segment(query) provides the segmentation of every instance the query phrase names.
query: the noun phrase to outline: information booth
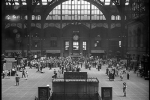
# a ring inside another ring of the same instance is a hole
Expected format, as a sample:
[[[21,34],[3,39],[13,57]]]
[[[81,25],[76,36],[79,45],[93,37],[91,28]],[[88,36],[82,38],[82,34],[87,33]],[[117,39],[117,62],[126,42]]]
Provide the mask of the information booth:
[[[97,100],[101,100],[98,92],[99,90],[99,80],[96,78],[88,78],[87,76],[87,72],[65,72],[64,74],[64,78],[60,78],[54,79],[52,81],[52,90],[53,92],[50,100],[90,100],[88,99]]]
[[[17,60],[16,62],[15,58],[5,58],[5,66],[2,66],[4,71],[7,71],[9,73],[6,75],[11,76],[15,76],[16,71],[15,70],[15,69],[17,65]]]

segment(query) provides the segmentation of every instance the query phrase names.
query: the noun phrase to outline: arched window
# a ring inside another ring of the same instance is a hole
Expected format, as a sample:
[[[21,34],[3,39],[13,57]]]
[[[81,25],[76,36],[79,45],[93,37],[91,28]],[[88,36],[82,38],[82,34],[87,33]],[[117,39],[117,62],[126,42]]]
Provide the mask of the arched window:
[[[25,18],[26,21],[28,18],[26,14],[24,18]]]
[[[62,20],[90,20],[90,16],[91,18],[91,20],[106,20],[105,16],[104,15],[95,5],[91,5],[89,2],[82,0],[69,0],[67,1],[62,3]],[[59,5],[55,7],[49,14],[46,19],[47,20],[60,20],[61,18],[61,5]],[[90,13],[90,6],[92,10],[91,11]],[[91,17],[90,15],[91,13]]]
[[[111,20],[115,20],[115,16],[113,14],[111,17]]]
[[[20,15],[17,15],[16,18],[18,20],[20,20]]]
[[[41,20],[41,16],[39,15],[37,15],[36,18],[36,20]]]
[[[121,16],[119,15],[117,15],[116,18],[116,20],[121,20]]]
[[[129,0],[126,0],[125,5],[129,5]]]
[[[5,18],[6,20],[10,20],[10,16],[8,14]]]
[[[32,15],[32,20],[35,20],[35,15]]]
[[[110,0],[105,0],[105,5],[110,5]]]
[[[53,1],[51,0],[42,0],[42,5],[47,5],[47,3]]]

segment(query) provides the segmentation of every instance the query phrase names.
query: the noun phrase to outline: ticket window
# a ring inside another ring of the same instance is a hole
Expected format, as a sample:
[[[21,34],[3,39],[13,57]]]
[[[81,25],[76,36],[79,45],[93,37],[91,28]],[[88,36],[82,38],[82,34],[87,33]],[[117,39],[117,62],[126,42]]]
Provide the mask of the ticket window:
[[[101,41],[100,40],[96,40],[94,44],[94,46],[95,48],[100,47],[101,47]]]
[[[69,49],[69,41],[65,41],[65,50],[68,51]]]
[[[87,50],[87,45],[86,41],[83,41],[83,50]]]
[[[75,41],[73,43],[73,50],[77,51],[78,49],[79,51],[79,42]]]

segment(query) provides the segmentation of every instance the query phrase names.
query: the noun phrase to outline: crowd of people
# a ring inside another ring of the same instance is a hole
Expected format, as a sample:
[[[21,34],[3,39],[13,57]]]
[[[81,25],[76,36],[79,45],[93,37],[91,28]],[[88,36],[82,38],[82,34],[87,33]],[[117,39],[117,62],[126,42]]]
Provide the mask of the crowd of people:
[[[16,84],[16,86],[19,86],[19,82],[20,78],[25,78],[27,81],[28,77],[28,72],[26,69],[27,65],[29,68],[30,69],[37,69],[36,73],[37,72],[43,73],[42,69],[44,68],[48,68],[50,71],[53,67],[54,71],[52,78],[58,78],[66,72],[80,72],[82,68],[86,69],[91,70],[91,68],[94,68],[98,70],[96,71],[100,71],[103,65],[107,65],[109,67],[106,67],[106,75],[108,76],[109,80],[113,80],[114,81],[116,77],[119,77],[122,82],[124,79],[125,74],[128,80],[130,79],[130,70],[134,69],[133,68],[133,65],[131,68],[131,65],[129,66],[126,65],[128,64],[122,61],[118,61],[113,59],[104,59],[96,57],[91,57],[87,58],[83,57],[79,58],[74,58],[69,56],[67,57],[43,57],[30,60],[28,59],[20,59],[17,61],[17,65],[13,67],[10,71],[7,72],[7,75],[6,75],[4,71],[3,72],[3,79],[5,76],[11,75],[13,71],[14,73]],[[136,69],[137,76],[139,75],[142,68],[141,64],[138,65]],[[126,95],[126,90],[127,86],[126,83],[123,83],[123,91],[125,97]],[[22,77],[19,77],[18,72],[20,72],[22,73]],[[55,69],[57,68],[58,70]],[[5,64],[4,65],[5,67]]]
[[[119,61],[108,59],[107,61],[108,67],[106,69],[106,73],[108,76],[109,80],[113,80],[114,82],[115,77],[120,77],[121,81],[123,80],[125,73],[127,75],[127,79],[129,79],[130,73],[130,71],[126,63],[121,61]]]
[[[53,67],[54,69],[54,75],[51,77],[54,78],[60,77],[61,74],[64,74],[64,72],[77,72],[81,71],[81,68],[84,67],[85,67],[85,69],[91,70],[91,68],[95,68],[99,71],[100,71],[103,65],[106,64],[109,66],[106,69],[106,73],[108,76],[109,80],[113,80],[114,82],[115,77],[120,77],[120,80],[123,80],[124,76],[124,75],[128,75],[127,76],[128,81],[130,77],[130,72],[131,68],[125,63],[124,62],[111,59],[104,59],[96,57],[92,57],[86,58],[88,57],[74,58],[69,56],[67,57],[46,57],[36,58],[31,60],[27,59],[19,59],[16,66],[11,69],[14,71],[10,71],[12,72],[18,77],[17,74],[18,76],[17,72],[22,72],[22,78],[28,79],[28,73],[26,69],[27,65],[30,69],[34,68],[38,70],[35,72],[38,72],[43,73],[42,69],[48,67],[48,68],[50,71]],[[10,75],[10,72],[9,73],[8,71],[7,75],[3,71],[3,79],[5,76],[9,75]],[[137,76],[140,72],[141,66],[140,65],[137,71]],[[60,69],[56,71],[55,68],[59,68]],[[17,78],[16,80],[18,80]]]

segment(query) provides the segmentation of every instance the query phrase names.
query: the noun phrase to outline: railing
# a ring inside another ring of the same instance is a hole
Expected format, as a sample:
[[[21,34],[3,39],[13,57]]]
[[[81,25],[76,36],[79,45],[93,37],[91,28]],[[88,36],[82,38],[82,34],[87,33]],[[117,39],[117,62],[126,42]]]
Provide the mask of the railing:
[[[101,98],[99,94],[65,94],[62,93],[58,94],[52,94],[51,98],[50,96],[48,100],[101,100]]]
[[[72,81],[75,82],[73,81],[79,82],[77,81],[81,82],[85,82],[87,80],[83,79],[65,79],[66,82],[70,82]],[[89,78],[88,77],[87,82],[98,82],[100,81],[96,78]],[[57,79],[53,79],[52,82],[64,82],[64,79],[62,78],[55,78]]]

